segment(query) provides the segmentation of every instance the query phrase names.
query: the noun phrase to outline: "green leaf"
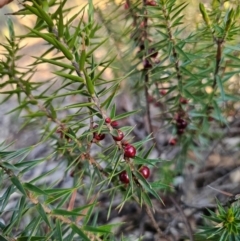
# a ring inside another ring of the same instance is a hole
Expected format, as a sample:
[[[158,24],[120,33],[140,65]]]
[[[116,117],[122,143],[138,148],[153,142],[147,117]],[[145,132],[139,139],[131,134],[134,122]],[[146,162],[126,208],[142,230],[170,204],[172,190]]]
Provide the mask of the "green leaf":
[[[76,40],[79,35],[81,35],[80,27],[83,19],[84,14],[83,13],[81,20],[79,20],[79,22],[74,34],[71,39],[70,43],[68,45],[71,50],[75,45]]]
[[[25,183],[22,185],[26,188],[24,189],[28,189],[28,190],[41,195],[47,195],[47,193],[46,193],[42,190],[34,185],[30,183]]]
[[[17,188],[24,196],[28,196],[27,195],[22,185],[16,176],[12,176],[11,179],[12,182]]]
[[[171,188],[174,188],[169,185],[165,184],[160,181],[156,181],[151,183],[152,188],[156,189],[157,190],[165,190]]]
[[[74,224],[72,224],[70,225],[73,231],[74,232],[80,236],[78,237],[80,237],[85,241],[91,241],[85,234],[81,229]]]
[[[40,13],[37,8],[31,6],[26,4],[23,4],[24,7],[32,13],[42,19],[42,17]]]
[[[58,29],[58,36],[61,38],[63,36],[64,30],[63,15],[62,9],[64,4],[61,3],[59,7],[59,14]],[[65,1],[66,3],[66,0]]]
[[[153,207],[151,200],[148,195],[144,192],[142,192],[142,197],[144,201],[144,203],[150,207]]]
[[[0,201],[1,205],[0,213],[2,213],[7,204],[8,204],[9,200],[10,197],[13,192],[14,194],[15,188],[13,185],[10,185],[6,190],[4,194],[0,197]]]
[[[81,103],[73,104],[56,109],[58,110],[62,110],[66,109],[79,108],[92,106],[95,104],[91,102],[85,102]]]
[[[79,62],[79,67],[80,71],[84,71],[84,68],[86,60],[86,52],[85,47],[82,47],[82,49]],[[88,78],[86,76],[85,74],[85,78]]]
[[[84,82],[84,79],[83,78],[76,75],[67,74],[63,72],[55,71],[57,72],[52,72],[57,75],[73,81],[74,82]]]
[[[62,0],[64,1],[60,3],[58,9],[51,15],[52,19],[54,19],[58,16],[57,15],[61,14],[59,13],[64,11],[62,11],[64,6],[67,1],[68,0]],[[51,5],[50,3],[49,5]]]
[[[48,25],[50,28],[54,26],[54,24],[52,20],[48,14],[42,9],[43,8],[39,6],[36,2],[37,1],[32,0],[32,1],[36,7],[40,15],[39,17],[45,20]],[[29,6],[27,7],[30,11],[29,7],[31,6]],[[26,4],[25,6],[26,8]]]
[[[28,236],[23,236],[18,238],[15,240],[20,241],[39,241],[46,240],[46,237],[42,236],[30,236],[32,237]]]
[[[130,116],[140,111],[141,110],[134,110],[136,111],[132,111],[121,114],[117,116],[114,116],[112,119],[113,121],[122,119]]]
[[[138,156],[135,156],[134,159],[134,163],[140,165],[149,164],[147,165],[155,166],[156,164],[161,162],[161,160],[159,159],[145,159]]]
[[[60,50],[61,50],[64,55],[67,59],[72,60],[73,58],[73,57],[72,53],[68,50],[68,46],[66,46],[62,43],[56,39],[54,39],[55,43],[55,46]]]
[[[52,209],[52,214],[67,216],[85,216],[83,215],[82,215],[77,212],[72,211],[68,211],[64,209],[54,209],[53,211]]]
[[[51,34],[42,33],[34,29],[27,28],[37,36],[45,40],[49,43],[55,46],[56,48],[57,46],[57,45],[54,39],[54,36]]]
[[[216,75],[216,78],[217,84],[220,90],[222,100],[225,101],[225,93],[223,84],[221,79],[219,75]]]
[[[63,241],[62,236],[62,229],[60,221],[57,219],[56,224],[56,234],[58,238],[57,239],[57,240],[62,241]]]
[[[85,76],[86,84],[88,91],[91,96],[94,96],[95,95],[94,84],[93,82],[86,71],[87,70],[83,70]]]
[[[112,231],[109,231],[109,228],[103,227],[103,228],[99,226],[99,227],[84,226],[83,229],[83,230],[95,233],[109,233]]]
[[[10,40],[13,41],[15,40],[15,33],[13,23],[11,19],[12,18],[7,18],[7,23],[9,32]]]
[[[107,110],[108,109],[112,102],[112,101],[114,98],[119,87],[120,86],[116,85],[112,93],[105,101],[101,103],[101,105],[102,109],[105,105]]]
[[[51,226],[47,216],[41,204],[39,202],[36,206],[36,208],[40,215],[47,225],[51,228]]]
[[[10,241],[6,239],[1,235],[0,236],[1,239],[0,240],[3,241]]]
[[[50,195],[61,193],[72,193],[76,188],[80,188],[82,186],[79,186],[75,188],[65,188],[57,189],[59,188],[50,189],[46,189],[43,191]]]
[[[159,196],[151,186],[142,175],[138,172],[134,172],[134,173],[138,179],[138,180],[141,185],[147,192],[151,193],[154,197],[160,201],[161,201],[161,198]]]
[[[18,168],[17,168],[13,165],[8,162],[2,162],[1,165],[6,168],[13,171],[18,171]]]
[[[66,64],[62,62],[57,61],[53,59],[49,59],[38,57],[32,56],[32,57],[42,61],[41,63],[39,61],[38,64],[39,64],[44,63],[42,64],[46,63],[50,63],[56,66],[63,67],[63,68],[68,69],[75,70],[74,66],[67,64]]]

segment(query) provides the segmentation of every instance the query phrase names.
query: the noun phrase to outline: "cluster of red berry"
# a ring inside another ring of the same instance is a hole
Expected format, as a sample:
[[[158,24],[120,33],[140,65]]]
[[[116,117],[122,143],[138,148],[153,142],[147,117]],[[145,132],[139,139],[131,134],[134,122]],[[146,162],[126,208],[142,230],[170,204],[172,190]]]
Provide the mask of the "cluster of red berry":
[[[119,177],[120,181],[126,184],[130,183],[129,182],[129,177],[126,171],[125,170],[123,171],[119,174]],[[142,166],[139,170],[139,171],[144,178],[147,179],[150,175],[150,169],[146,166]]]
[[[178,113],[175,118],[176,122],[177,132],[178,135],[182,135],[187,127],[188,125],[188,123],[186,119],[184,119],[184,113]],[[182,97],[180,97],[179,102],[183,105],[187,104],[188,102],[188,100],[186,98]],[[177,141],[177,138],[172,138],[171,140],[170,138],[169,144],[173,146],[176,145]]]
[[[93,135],[93,139],[94,137],[95,141],[100,141],[104,139],[105,138],[105,134],[101,133],[94,132]],[[121,141],[123,139],[124,135],[122,131],[121,130],[117,130],[118,132],[118,136],[112,136],[115,141]],[[118,122],[116,121],[111,121],[111,120],[109,117],[105,119],[105,123],[110,124],[112,124],[110,125],[114,128],[118,126]],[[93,126],[93,128],[95,129],[99,126],[97,125]]]
[[[188,122],[179,115],[178,116],[176,120],[177,134],[182,135],[184,132],[188,124]]]
[[[127,142],[128,141],[123,141],[124,135],[124,134],[121,130],[117,129],[117,135],[112,135],[112,137],[115,141],[119,142],[120,140],[124,151],[124,158],[134,158],[136,154],[136,148],[132,145]],[[126,171],[124,169],[119,175],[119,177],[120,181],[126,184],[129,183],[129,178]],[[150,174],[150,171],[148,167],[144,166],[142,166],[139,170],[143,177],[148,178]],[[100,141],[104,139],[105,138],[105,134],[104,133],[100,133],[94,132],[93,135],[95,141]],[[110,117],[105,118],[105,122],[106,124],[110,124],[113,128],[116,128],[118,125],[117,121],[112,121]],[[92,128],[97,128],[98,126],[96,125]]]

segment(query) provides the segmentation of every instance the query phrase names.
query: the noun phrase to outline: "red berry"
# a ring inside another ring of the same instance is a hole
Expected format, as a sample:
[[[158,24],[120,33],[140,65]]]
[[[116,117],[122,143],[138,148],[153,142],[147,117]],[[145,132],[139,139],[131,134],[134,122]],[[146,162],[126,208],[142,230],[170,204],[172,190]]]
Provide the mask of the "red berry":
[[[184,129],[178,129],[177,132],[177,134],[182,135],[184,133]]]
[[[183,97],[180,97],[180,103],[183,104],[187,104],[188,102],[188,100]]]
[[[117,130],[118,132],[118,136],[112,136],[115,141],[120,141],[124,138],[124,134],[121,130]]]
[[[94,132],[93,135],[94,139],[98,141],[103,140],[105,138],[105,134],[103,134],[99,133],[99,134],[96,132]],[[96,129],[98,126],[98,125],[96,125],[92,127],[94,128],[92,129]]]
[[[129,6],[127,2],[124,4],[124,8],[125,10],[129,9]]]
[[[144,69],[148,69],[152,67],[152,64],[146,59],[144,59],[143,64]]]
[[[174,138],[170,140],[169,143],[169,144],[173,146],[176,145],[177,141],[177,140],[178,139]]]
[[[150,103],[154,102],[154,97],[150,95],[148,95],[147,101]]]
[[[149,51],[149,56],[152,58],[156,58],[158,54],[158,52],[153,48],[152,47]]]
[[[148,167],[146,166],[142,166],[139,171],[146,180],[150,175],[150,171]]]
[[[116,121],[112,121],[111,124],[112,127],[117,127],[118,126],[118,122]]]
[[[160,94],[162,95],[166,95],[167,91],[165,89],[161,89],[163,90],[160,90]]]
[[[93,133],[94,137],[94,139],[96,139],[98,141],[103,140],[105,138],[105,134],[100,134],[102,133],[96,134],[98,133]]]
[[[144,44],[140,44],[139,47],[140,51],[145,49],[145,45]]]
[[[215,119],[213,117],[209,116],[208,119],[209,122],[211,122]]]
[[[148,1],[147,1],[146,5],[151,6],[156,6],[157,4],[154,0],[150,0]]]
[[[111,119],[112,118],[108,117],[105,119],[105,123],[110,124],[111,123]]]
[[[126,184],[130,183],[129,182],[129,178],[126,171],[122,171],[119,175],[119,177],[120,181]]]
[[[135,157],[136,153],[136,151],[135,147],[131,145],[126,145],[128,146],[125,146],[124,152],[124,156],[127,157],[131,158]]]
[[[186,120],[180,118],[180,119],[177,120],[177,127],[180,129],[185,129],[186,128],[188,124]]]
[[[140,28],[144,28],[145,26],[145,22],[143,20],[140,24]]]
[[[75,171],[73,171],[75,170],[71,171],[70,176],[73,177],[74,177]]]
[[[156,107],[161,107],[162,106],[161,102],[155,102],[154,105]]]

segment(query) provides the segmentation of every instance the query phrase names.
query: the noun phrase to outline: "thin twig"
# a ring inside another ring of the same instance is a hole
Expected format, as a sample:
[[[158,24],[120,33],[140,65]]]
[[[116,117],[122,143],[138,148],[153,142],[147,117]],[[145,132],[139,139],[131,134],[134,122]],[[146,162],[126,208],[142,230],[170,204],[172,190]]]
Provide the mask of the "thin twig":
[[[193,232],[190,224],[187,218],[179,204],[175,201],[173,197],[170,194],[170,199],[177,209],[181,215],[184,220],[185,224],[186,224],[186,228],[188,232],[190,241],[194,241]]]
[[[154,217],[150,208],[146,205],[145,204],[145,208],[146,212],[150,219],[152,223],[158,234],[159,238],[159,239],[163,237],[166,239],[167,239],[166,235],[161,231]]]

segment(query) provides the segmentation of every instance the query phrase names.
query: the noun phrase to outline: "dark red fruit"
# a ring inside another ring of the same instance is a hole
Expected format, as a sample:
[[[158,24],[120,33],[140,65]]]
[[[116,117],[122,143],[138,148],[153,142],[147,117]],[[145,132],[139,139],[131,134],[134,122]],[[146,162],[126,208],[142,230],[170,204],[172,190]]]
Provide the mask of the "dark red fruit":
[[[140,44],[139,46],[140,50],[141,51],[145,49],[145,45],[144,44]]]
[[[103,134],[99,133],[99,135],[96,131],[95,133],[94,131],[93,136],[96,141],[100,141],[104,139],[105,138],[105,134]],[[94,129],[98,127],[98,125],[96,125],[92,128]]]
[[[124,4],[124,8],[125,10],[129,9],[129,6],[127,2]]]
[[[120,141],[124,138],[124,134],[121,130],[117,130],[118,132],[118,136],[112,136],[115,141]]]
[[[180,103],[183,104],[187,104],[188,102],[188,100],[183,97],[180,97]]]
[[[117,127],[118,126],[118,122],[116,121],[112,121],[111,124],[112,127]]]
[[[148,61],[150,60],[144,59],[143,61],[143,65],[144,69],[147,69],[152,68],[152,64]]]
[[[209,116],[208,119],[209,122],[213,121],[215,119],[213,117]]]
[[[110,124],[111,123],[111,119],[112,118],[108,117],[105,119],[105,123]]]
[[[71,171],[70,176],[73,177],[74,177],[75,171],[73,171],[75,170]]]
[[[171,139],[170,138],[169,144],[173,146],[176,145],[177,141],[177,139],[175,138]]]
[[[166,95],[167,91],[163,89],[161,90],[160,91],[161,96],[162,95]]]
[[[105,134],[100,134],[102,133],[96,134],[98,133],[93,133],[94,137],[95,140],[99,141],[104,139],[105,138]]]
[[[177,127],[180,129],[185,129],[186,128],[188,124],[186,120],[182,119],[178,119],[177,122]]]
[[[122,171],[119,175],[119,178],[122,183],[128,184],[129,182],[129,178],[126,171]]]
[[[158,52],[153,48],[152,47],[149,51],[149,56],[152,58],[156,58],[158,54]]]
[[[146,5],[151,6],[156,6],[157,4],[154,0],[150,0],[148,1],[147,1]]]
[[[140,28],[144,28],[145,26],[145,22],[143,20],[140,24]]]
[[[156,107],[161,107],[161,103],[159,102],[155,102],[154,105]]]
[[[142,166],[139,171],[146,180],[150,175],[150,171],[148,167],[146,166]]]
[[[177,132],[177,134],[182,135],[183,134],[185,130],[183,129],[178,129]]]
[[[124,156],[127,157],[131,158],[135,157],[136,153],[136,151],[135,147],[131,145],[127,145],[126,147],[125,145],[124,152]]]
[[[149,103],[153,103],[154,101],[154,97],[150,95],[149,94],[147,100]]]

